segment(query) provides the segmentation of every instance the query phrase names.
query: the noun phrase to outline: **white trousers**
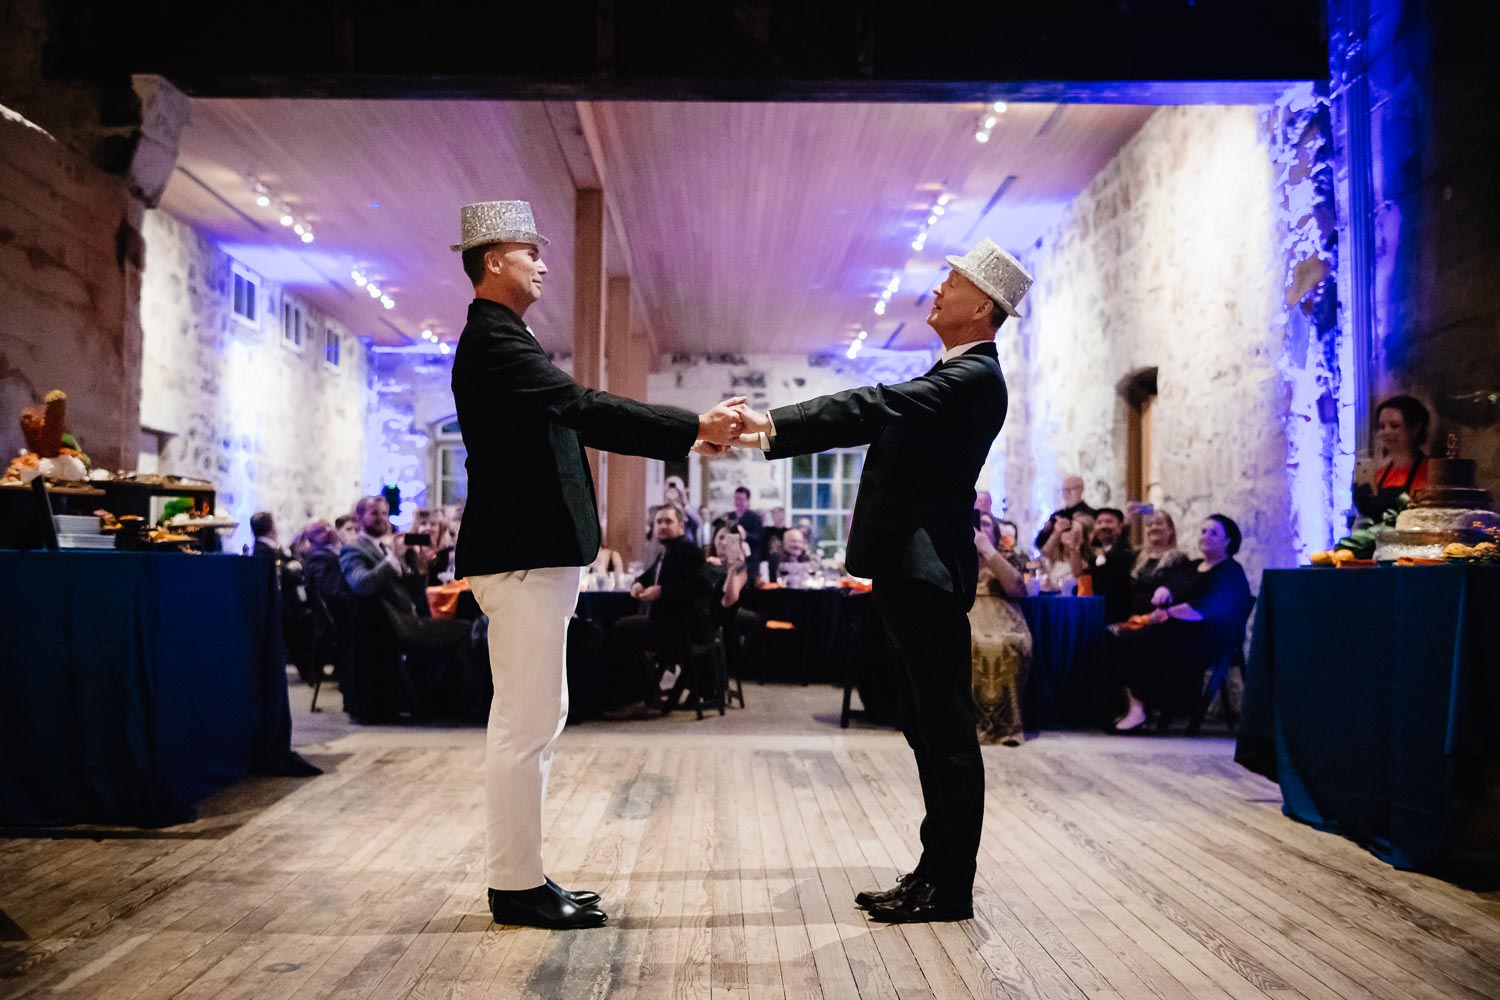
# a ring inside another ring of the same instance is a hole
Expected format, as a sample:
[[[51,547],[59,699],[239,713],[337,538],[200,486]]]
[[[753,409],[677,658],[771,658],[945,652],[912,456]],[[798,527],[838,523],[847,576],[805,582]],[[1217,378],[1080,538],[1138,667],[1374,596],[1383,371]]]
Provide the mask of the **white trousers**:
[[[578,601],[581,567],[560,567],[467,577],[480,607],[489,618],[488,645],[494,692],[488,723],[485,763],[487,872],[488,886],[498,890],[524,890],[543,885],[542,842],[544,800],[555,741],[564,729],[568,706],[565,660],[567,626]]]

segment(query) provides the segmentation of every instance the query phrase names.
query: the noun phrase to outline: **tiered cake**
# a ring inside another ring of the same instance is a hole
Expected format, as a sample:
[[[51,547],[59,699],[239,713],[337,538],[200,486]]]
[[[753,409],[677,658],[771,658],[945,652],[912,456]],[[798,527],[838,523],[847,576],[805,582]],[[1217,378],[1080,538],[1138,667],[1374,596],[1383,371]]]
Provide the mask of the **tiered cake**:
[[[1445,545],[1457,542],[1469,545],[1490,540],[1483,528],[1500,528],[1500,515],[1494,511],[1491,493],[1477,488],[1476,467],[1474,460],[1454,458],[1429,458],[1427,462],[1427,487],[1417,490],[1410,506],[1398,515],[1395,527],[1377,531],[1376,559],[1382,561],[1407,557],[1441,559]]]

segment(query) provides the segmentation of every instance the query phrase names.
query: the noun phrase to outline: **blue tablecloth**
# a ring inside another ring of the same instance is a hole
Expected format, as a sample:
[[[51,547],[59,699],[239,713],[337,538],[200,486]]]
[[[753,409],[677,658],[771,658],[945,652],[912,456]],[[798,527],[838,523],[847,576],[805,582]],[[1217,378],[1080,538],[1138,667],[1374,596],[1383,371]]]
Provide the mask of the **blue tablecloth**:
[[[1264,573],[1254,628],[1236,754],[1239,763],[1280,782],[1286,816],[1349,836],[1398,868],[1417,868],[1437,858],[1481,789],[1483,767],[1500,761],[1500,566],[1457,566],[1274,570]]]
[[[277,583],[272,560],[222,555],[104,552],[0,552],[0,805],[0,826],[49,826],[76,823],[158,826],[191,820],[198,800],[257,771],[282,774],[318,773],[290,751],[290,724]]]
[[[1033,637],[1032,664],[1023,697],[1022,712],[1025,729],[1034,730],[1099,725],[1101,718],[1100,702],[1105,693],[1107,625],[1105,600],[1100,597],[1037,596],[1017,601]]]

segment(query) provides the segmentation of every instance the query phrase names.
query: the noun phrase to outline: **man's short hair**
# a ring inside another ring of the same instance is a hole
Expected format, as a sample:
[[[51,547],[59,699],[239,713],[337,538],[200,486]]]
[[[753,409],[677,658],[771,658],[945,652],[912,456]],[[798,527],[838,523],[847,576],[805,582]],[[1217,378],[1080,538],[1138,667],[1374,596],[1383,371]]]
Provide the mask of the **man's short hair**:
[[[334,522],[334,526],[336,530],[341,530],[346,524],[356,521],[355,515],[351,513],[338,516]]]
[[[658,506],[653,512],[653,518],[663,510],[668,510],[672,511],[679,525],[686,525],[685,515],[683,509],[677,505],[672,503],[667,503]]]
[[[1123,525],[1126,516],[1118,509],[1111,507],[1102,507],[1097,509],[1095,514],[1096,520],[1098,516],[1107,514],[1112,515]]]
[[[253,536],[258,538],[268,536],[274,528],[273,516],[268,512],[262,511],[252,514],[250,521],[250,526]]]
[[[473,247],[461,253],[462,263],[464,270],[472,285],[477,287],[483,280],[485,273],[485,253],[497,245],[492,243]]]
[[[383,496],[375,495],[362,497],[357,503],[354,508],[353,515],[357,520],[362,520],[365,514],[375,503],[386,502]]]
[[[748,487],[741,485],[736,488],[734,492],[736,496],[742,494],[747,497],[751,497],[751,491]]]

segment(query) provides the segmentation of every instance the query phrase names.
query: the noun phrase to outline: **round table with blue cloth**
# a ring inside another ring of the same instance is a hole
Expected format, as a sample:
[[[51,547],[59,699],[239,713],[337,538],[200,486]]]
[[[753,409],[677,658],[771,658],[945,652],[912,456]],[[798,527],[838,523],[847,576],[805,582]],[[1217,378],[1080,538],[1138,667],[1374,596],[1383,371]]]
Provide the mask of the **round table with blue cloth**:
[[[1027,730],[1098,726],[1107,711],[1106,645],[1108,637],[1105,600],[1100,597],[1049,596],[1026,597],[1017,601],[1033,637],[1030,673],[1023,697],[1022,713]]]

